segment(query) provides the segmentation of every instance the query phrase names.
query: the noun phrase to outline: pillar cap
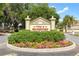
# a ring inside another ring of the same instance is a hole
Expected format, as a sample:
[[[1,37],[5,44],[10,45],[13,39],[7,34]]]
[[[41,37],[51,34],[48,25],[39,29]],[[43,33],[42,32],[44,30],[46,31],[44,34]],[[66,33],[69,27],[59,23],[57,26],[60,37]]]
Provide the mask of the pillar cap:
[[[56,17],[55,19],[53,16],[49,19],[52,21],[55,21]]]
[[[25,20],[30,21],[31,17],[30,19],[28,15],[25,19]]]

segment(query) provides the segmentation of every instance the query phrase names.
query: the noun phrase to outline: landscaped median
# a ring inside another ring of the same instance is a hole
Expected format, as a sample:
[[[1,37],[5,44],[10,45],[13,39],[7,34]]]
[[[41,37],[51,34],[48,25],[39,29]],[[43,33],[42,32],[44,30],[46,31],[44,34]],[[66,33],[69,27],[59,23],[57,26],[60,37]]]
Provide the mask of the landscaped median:
[[[22,30],[22,31],[15,33],[13,33],[13,34],[9,36],[7,44],[8,47],[12,49],[17,51],[30,52],[54,52],[63,51],[67,51],[72,49],[76,47],[75,43],[70,41],[66,40],[65,39],[64,33],[57,31],[53,30],[55,31],[49,31],[45,32],[47,31],[43,32],[36,32],[32,31],[34,32],[30,31]]]

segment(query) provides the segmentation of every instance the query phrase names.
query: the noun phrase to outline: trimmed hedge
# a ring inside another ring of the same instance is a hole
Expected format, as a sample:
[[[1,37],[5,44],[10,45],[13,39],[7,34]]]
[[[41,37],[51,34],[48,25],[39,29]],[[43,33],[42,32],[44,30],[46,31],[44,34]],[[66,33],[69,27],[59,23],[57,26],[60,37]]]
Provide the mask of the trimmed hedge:
[[[16,32],[11,35],[8,39],[10,39],[7,41],[11,44],[13,44],[23,42],[41,42],[46,40],[49,41],[57,42],[64,39],[65,37],[63,33],[58,31],[52,30],[54,31],[49,31],[41,32],[37,32],[24,30],[19,31],[21,32]]]

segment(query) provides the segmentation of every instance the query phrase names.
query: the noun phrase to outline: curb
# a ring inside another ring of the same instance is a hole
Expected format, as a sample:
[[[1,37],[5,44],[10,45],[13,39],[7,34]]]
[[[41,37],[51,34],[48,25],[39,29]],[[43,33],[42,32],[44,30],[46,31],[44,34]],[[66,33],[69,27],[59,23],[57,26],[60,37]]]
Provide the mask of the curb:
[[[0,32],[1,36],[3,36],[7,35],[8,36],[12,34],[8,33],[1,33]]]
[[[29,48],[23,48],[17,47],[7,43],[7,47],[13,50],[23,52],[39,52],[37,53],[42,52],[57,52],[68,51],[73,49],[77,46],[76,45],[73,41],[73,45],[67,47],[59,48],[49,48],[41,49]]]
[[[12,53],[3,55],[4,56],[17,56],[17,54],[15,53]]]
[[[8,33],[3,34],[9,36],[12,34]]]

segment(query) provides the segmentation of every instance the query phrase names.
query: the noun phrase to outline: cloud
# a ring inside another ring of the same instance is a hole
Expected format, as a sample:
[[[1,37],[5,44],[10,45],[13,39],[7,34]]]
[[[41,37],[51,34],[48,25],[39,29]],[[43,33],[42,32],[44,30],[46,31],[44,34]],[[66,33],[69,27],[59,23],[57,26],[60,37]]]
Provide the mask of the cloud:
[[[64,7],[64,9],[57,12],[59,14],[64,12],[70,9],[68,8],[70,7]]]
[[[49,7],[55,8],[56,8],[56,7],[52,5],[52,6]]]
[[[52,5],[51,7],[56,7]]]

